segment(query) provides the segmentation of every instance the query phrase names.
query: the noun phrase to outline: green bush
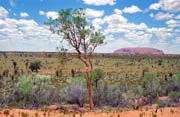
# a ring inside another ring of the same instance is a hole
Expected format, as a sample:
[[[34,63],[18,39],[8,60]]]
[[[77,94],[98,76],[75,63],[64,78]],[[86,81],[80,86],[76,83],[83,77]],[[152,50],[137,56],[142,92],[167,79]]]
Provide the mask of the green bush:
[[[180,101],[178,100],[180,97],[180,92],[177,92],[173,91],[169,93],[169,96],[176,102]]]
[[[42,75],[34,75],[30,76],[24,76],[19,78],[18,81],[18,85],[20,93],[21,102],[25,105],[24,106],[28,105],[33,106],[39,107],[38,106],[51,103],[55,101],[58,101],[59,95],[58,90],[55,86],[51,84],[51,80],[50,76]]]

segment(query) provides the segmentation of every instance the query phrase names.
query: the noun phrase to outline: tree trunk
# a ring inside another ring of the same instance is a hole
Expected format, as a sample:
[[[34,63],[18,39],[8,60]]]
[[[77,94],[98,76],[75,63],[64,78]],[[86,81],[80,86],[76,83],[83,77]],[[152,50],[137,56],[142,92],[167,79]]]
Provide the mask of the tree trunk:
[[[88,85],[88,89],[89,101],[89,105],[91,110],[92,110],[94,106],[93,102],[92,91],[92,73],[91,75],[92,71],[91,67],[87,67],[87,71]]]

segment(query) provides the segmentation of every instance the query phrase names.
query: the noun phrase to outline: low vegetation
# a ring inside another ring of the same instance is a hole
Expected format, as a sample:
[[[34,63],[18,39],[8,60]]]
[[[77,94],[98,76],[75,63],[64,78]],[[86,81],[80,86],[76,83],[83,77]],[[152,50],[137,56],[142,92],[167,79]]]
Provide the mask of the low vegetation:
[[[94,66],[92,74],[92,81],[93,101],[95,108],[99,108],[109,110],[116,108],[121,110],[126,109],[140,109],[142,106],[151,105],[156,108],[171,107],[180,107],[180,72],[180,58],[177,56],[157,56],[151,57],[143,55],[123,55],[125,56],[105,55],[101,55],[93,55],[93,62]],[[46,108],[52,104],[57,104],[59,109],[67,110],[68,108],[78,110],[85,107],[88,102],[88,88],[86,71],[83,71],[84,67],[77,59],[68,60],[61,62],[63,55],[62,55],[44,53],[39,55],[27,53],[25,54],[17,54],[9,53],[5,55],[0,53],[0,64],[4,64],[0,68],[0,107],[30,108],[28,109]],[[76,106],[67,107],[61,105],[70,105],[74,105]],[[71,53],[65,56],[73,56]]]

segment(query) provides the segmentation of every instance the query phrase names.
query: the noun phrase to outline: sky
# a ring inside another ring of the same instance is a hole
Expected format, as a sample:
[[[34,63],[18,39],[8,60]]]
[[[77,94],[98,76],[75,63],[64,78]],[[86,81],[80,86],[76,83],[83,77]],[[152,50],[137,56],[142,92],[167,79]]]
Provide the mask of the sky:
[[[99,47],[94,51],[104,53],[110,53],[117,49],[121,48],[132,47],[150,47],[159,49],[163,50],[166,54],[180,54],[180,0],[0,0],[0,51],[33,51],[37,52],[42,51],[57,51],[56,48],[64,45],[61,42],[62,38],[56,34],[52,34],[49,30],[44,24],[50,18],[57,18],[57,14],[59,10],[69,8],[84,8],[89,22],[98,30],[101,30],[105,35],[106,37],[105,42],[107,43]]]

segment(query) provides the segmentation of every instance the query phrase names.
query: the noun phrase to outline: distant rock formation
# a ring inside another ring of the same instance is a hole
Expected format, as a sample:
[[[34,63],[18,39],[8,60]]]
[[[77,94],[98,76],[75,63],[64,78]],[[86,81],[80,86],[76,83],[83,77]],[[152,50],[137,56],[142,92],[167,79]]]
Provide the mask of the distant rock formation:
[[[113,52],[116,54],[139,54],[154,55],[161,55],[165,53],[161,50],[153,48],[143,47],[136,47],[134,48],[124,48],[118,49]]]

